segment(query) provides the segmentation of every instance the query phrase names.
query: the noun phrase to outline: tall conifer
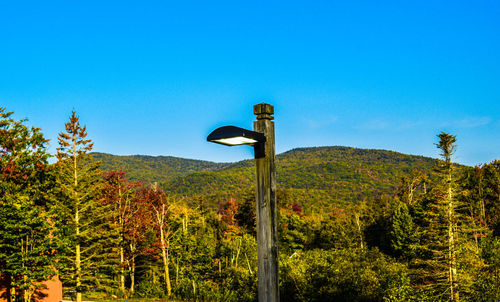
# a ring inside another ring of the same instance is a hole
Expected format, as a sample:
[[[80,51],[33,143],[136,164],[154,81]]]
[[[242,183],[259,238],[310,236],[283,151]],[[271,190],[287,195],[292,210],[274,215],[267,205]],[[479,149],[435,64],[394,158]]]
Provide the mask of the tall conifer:
[[[469,295],[474,277],[481,265],[478,259],[478,255],[475,251],[473,237],[475,229],[471,223],[468,206],[459,199],[456,172],[456,165],[451,161],[455,150],[456,137],[442,131],[438,136],[440,141],[435,145],[441,150],[440,154],[442,159],[437,161],[437,168],[438,180],[432,189],[427,205],[427,213],[421,237],[424,241],[421,248],[425,259],[427,275],[424,283],[430,285],[435,289],[434,293],[451,301],[459,301]]]
[[[61,244],[59,251],[63,256],[61,265],[63,269],[61,277],[65,286],[71,288],[76,295],[76,301],[81,302],[83,293],[88,286],[99,282],[99,257],[104,256],[105,239],[106,233],[101,230],[108,214],[101,202],[99,197],[101,186],[101,173],[99,169],[99,163],[93,162],[88,152],[92,151],[93,143],[87,138],[86,127],[80,127],[79,119],[73,111],[69,121],[65,126],[65,132],[59,133],[59,148],[57,148],[56,178],[57,186],[56,200],[54,209],[58,219],[59,232],[57,236]]]
[[[453,177],[453,164],[451,160],[451,156],[455,151],[455,147],[456,137],[442,131],[438,136],[440,140],[437,146],[441,151],[440,155],[444,158],[439,163],[442,186],[442,196],[445,208],[444,211],[447,230],[447,248],[448,250],[446,260],[447,260],[449,293],[451,301],[459,301],[459,280],[457,268],[457,242],[458,236],[455,191],[455,181]]]

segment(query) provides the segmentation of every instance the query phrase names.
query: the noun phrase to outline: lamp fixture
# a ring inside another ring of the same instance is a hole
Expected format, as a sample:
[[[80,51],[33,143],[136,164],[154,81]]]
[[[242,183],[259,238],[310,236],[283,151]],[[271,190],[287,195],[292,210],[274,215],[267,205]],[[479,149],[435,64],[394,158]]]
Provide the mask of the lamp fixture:
[[[264,134],[257,132],[234,126],[223,126],[212,131],[207,137],[207,141],[225,145],[229,146],[246,145],[254,146],[255,154],[255,158],[265,157],[264,149],[266,138]]]

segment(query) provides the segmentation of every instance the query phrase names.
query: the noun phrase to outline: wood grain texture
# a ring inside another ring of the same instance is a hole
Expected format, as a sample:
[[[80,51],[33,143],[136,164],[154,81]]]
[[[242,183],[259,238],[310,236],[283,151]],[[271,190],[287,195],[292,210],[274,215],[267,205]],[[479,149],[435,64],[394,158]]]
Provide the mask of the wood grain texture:
[[[278,255],[277,230],[276,178],[274,125],[271,114],[274,114],[274,108],[268,104],[262,103],[254,106],[254,113],[257,114],[257,121],[254,122],[254,131],[262,133],[266,136],[265,157],[255,159],[256,174],[256,202],[257,224],[258,264],[258,300],[262,302],[265,301],[279,301]]]

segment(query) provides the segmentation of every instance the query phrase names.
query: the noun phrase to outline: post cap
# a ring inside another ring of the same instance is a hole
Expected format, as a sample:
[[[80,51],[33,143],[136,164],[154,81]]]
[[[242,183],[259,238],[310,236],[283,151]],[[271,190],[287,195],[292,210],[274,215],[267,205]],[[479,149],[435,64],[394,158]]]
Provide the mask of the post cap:
[[[258,116],[257,117],[258,120],[263,119],[269,119],[271,120],[275,118],[272,116],[274,113],[274,108],[272,105],[265,103],[259,103],[261,104],[254,105],[254,114]]]

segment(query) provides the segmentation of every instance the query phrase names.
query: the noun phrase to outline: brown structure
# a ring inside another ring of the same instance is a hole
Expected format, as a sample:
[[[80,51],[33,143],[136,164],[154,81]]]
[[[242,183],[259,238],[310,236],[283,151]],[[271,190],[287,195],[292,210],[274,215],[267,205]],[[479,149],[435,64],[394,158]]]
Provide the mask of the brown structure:
[[[256,177],[256,199],[257,233],[258,261],[258,301],[263,302],[279,302],[279,294],[278,262],[277,217],[276,190],[275,142],[274,127],[273,118],[274,110],[273,106],[265,103],[261,103],[254,106],[254,113],[257,119],[254,123],[254,131],[259,132],[264,134],[266,139],[265,144],[265,157],[255,157]]]
[[[62,301],[62,282],[60,281],[58,276],[55,276],[50,280],[42,282],[47,288],[36,292],[33,296],[33,300],[37,302],[57,302]],[[0,274],[0,302],[8,302],[12,301],[11,297],[10,288],[10,281]]]

